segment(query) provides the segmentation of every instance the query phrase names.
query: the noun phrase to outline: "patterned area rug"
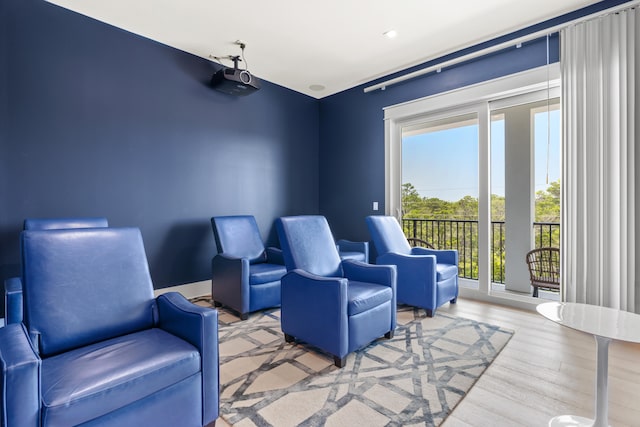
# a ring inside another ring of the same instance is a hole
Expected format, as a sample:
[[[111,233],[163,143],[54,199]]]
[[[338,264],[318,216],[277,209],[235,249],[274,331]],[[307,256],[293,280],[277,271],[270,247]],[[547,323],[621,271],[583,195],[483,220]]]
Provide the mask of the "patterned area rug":
[[[286,343],[280,328],[279,309],[250,314],[249,320],[241,322],[233,315],[221,309],[219,334],[220,362],[221,416],[232,426],[419,426],[439,426],[512,337],[512,332],[487,324],[439,313],[433,318],[424,318],[424,311],[400,306],[398,313],[398,325],[393,340],[382,339],[348,356],[346,366],[341,369],[336,368],[331,357],[307,345]]]

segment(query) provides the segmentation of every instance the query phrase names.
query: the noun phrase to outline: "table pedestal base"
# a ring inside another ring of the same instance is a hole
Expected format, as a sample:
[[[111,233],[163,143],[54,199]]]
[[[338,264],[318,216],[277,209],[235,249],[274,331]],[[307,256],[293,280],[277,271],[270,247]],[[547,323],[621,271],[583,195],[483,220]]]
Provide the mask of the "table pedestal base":
[[[594,427],[594,420],[588,418],[572,415],[563,415],[561,416],[557,416],[550,420],[548,426],[551,427]]]

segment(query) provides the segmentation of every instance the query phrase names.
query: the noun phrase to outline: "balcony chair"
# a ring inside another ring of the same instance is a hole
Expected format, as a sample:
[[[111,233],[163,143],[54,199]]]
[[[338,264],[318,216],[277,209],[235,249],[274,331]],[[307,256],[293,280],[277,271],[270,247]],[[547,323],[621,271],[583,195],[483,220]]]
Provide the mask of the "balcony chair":
[[[544,247],[529,251],[526,256],[526,261],[528,266],[530,277],[530,282],[533,289],[532,297],[538,297],[538,288],[549,290],[560,290],[560,249],[551,247]]]
[[[368,344],[383,335],[388,338],[393,337],[396,323],[396,272],[393,266],[376,266],[355,261],[340,259],[329,225],[323,216],[295,216],[278,218],[276,225],[288,273],[282,279],[281,326],[287,343],[299,339],[332,355],[336,366],[343,367],[348,354]]]
[[[191,304],[181,294],[170,292],[155,298],[140,230],[133,228],[96,228],[92,229],[28,230],[21,233],[22,273],[24,296],[24,321],[0,328],[0,367],[1,371],[0,406],[2,425],[26,427],[72,426],[201,426],[214,424],[219,410],[217,311]]]
[[[265,249],[255,218],[249,215],[240,216],[222,216],[212,217],[211,221],[215,239],[219,253],[212,259],[212,297],[216,306],[226,306],[236,311],[242,320],[246,320],[250,312],[272,307],[280,306],[280,279],[286,272],[281,250],[272,246]]]
[[[351,260],[369,263],[369,246],[368,242],[359,242],[343,239],[341,239],[335,242],[338,249],[339,255],[342,260]]]
[[[448,302],[456,303],[458,295],[458,252],[454,250],[438,250],[421,247],[411,247],[406,238],[396,218],[391,216],[367,216],[366,221],[377,253],[376,264],[397,265],[398,283],[397,299],[399,303],[425,309],[428,317],[433,317],[438,307]]]
[[[101,228],[108,227],[108,222],[106,218],[102,217],[79,217],[77,218],[31,218],[25,219],[23,226],[23,230],[41,230],[64,229],[87,228]],[[5,323],[20,323],[23,319],[23,308],[21,282],[19,278],[14,278],[6,279],[4,296],[5,308]]]

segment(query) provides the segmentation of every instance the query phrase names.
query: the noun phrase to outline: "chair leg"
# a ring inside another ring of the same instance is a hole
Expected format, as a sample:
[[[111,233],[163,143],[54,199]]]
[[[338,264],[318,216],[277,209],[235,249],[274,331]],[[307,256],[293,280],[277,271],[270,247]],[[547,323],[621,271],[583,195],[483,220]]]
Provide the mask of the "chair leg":
[[[284,335],[285,339],[285,342],[290,343],[294,341],[294,337],[291,335],[285,333]]]
[[[383,336],[387,339],[392,339],[394,336],[394,331],[392,330],[388,332]]]
[[[239,316],[242,321],[247,320],[249,316],[249,314],[247,313],[240,313],[240,316]]]
[[[222,307],[222,303],[219,302],[214,300],[213,303],[215,308],[216,307]]]
[[[345,366],[346,360],[346,356],[342,358],[338,357],[339,356],[334,356],[334,363],[336,367],[341,368]]]
[[[451,300],[450,301],[451,304],[456,304],[457,302],[457,298],[458,297],[454,298]]]
[[[533,292],[532,296],[534,297],[538,297],[538,287],[533,287]]]
[[[434,317],[436,309],[425,309],[426,311],[426,316],[431,318]]]

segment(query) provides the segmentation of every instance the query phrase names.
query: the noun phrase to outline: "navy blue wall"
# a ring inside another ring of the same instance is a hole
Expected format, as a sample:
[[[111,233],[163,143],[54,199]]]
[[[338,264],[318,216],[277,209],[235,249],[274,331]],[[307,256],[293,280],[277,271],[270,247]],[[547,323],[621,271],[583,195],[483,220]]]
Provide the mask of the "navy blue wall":
[[[7,67],[1,65],[7,63],[7,30],[7,23],[6,2],[2,1],[0,4],[0,144],[4,139],[7,120],[7,106],[8,102],[7,95]],[[4,156],[0,160],[0,167],[4,168]],[[3,194],[2,189],[5,183],[0,183],[0,196]],[[0,215],[2,212],[2,205],[0,202]]]
[[[4,172],[7,169],[8,161],[3,149],[5,145],[8,123],[8,112],[7,79],[8,67],[4,64],[8,63],[7,43],[8,27],[8,18],[6,1],[0,1],[0,221],[8,216],[8,209],[6,201],[6,191],[8,187],[7,177]],[[7,243],[2,229],[0,227],[0,253],[4,253]],[[0,261],[0,280],[4,279],[4,274],[6,267],[2,261]],[[3,280],[0,284],[0,290],[3,290]],[[0,312],[0,317],[4,316]],[[3,301],[0,306],[4,305]]]
[[[384,214],[385,174],[383,108],[389,106],[500,77],[544,65],[547,61],[546,38],[525,43],[520,49],[512,48],[436,72],[376,91],[364,93],[363,88],[433,64],[427,63],[322,99],[320,105],[320,208],[331,224],[334,235],[355,240],[368,240],[369,236],[364,219],[367,215]],[[436,61],[441,62],[483,48],[563,23],[627,1],[627,0],[605,1],[500,38],[455,53]],[[550,62],[557,62],[559,58],[559,42],[557,34],[550,38]],[[372,201],[379,201],[379,209],[376,213],[372,209]],[[455,165],[452,165],[451,174],[455,173]]]
[[[0,251],[3,278],[19,272],[18,238],[24,217],[106,216],[112,226],[138,226],[142,231],[156,289],[210,278],[210,260],[216,250],[209,220],[215,214],[254,214],[268,243],[278,243],[272,221],[281,215],[318,212],[319,101],[265,81],[261,90],[246,97],[232,97],[213,90],[206,85],[216,67],[209,62],[39,0],[2,0],[2,31],[6,31],[6,50],[0,42],[0,96],[5,76],[8,80],[8,94],[0,97],[0,119],[6,138],[0,134],[0,157],[8,162],[0,173],[0,182],[8,183],[8,191],[1,194]],[[1,110],[2,101],[8,102],[8,111]]]

